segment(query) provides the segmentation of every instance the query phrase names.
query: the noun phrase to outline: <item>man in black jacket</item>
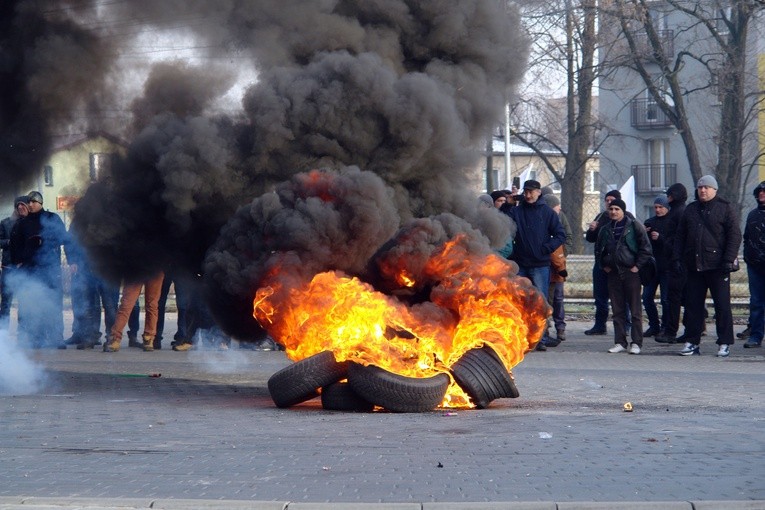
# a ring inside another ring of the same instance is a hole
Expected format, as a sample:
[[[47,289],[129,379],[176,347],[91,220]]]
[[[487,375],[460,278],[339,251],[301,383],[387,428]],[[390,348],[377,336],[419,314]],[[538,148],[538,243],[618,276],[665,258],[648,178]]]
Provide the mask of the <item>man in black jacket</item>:
[[[744,258],[747,264],[747,268],[750,296],[750,337],[744,345],[745,348],[755,348],[761,346],[764,334],[765,324],[765,180],[752,190],[758,206],[748,213],[744,234]]]
[[[666,194],[669,205],[669,211],[667,215],[667,223],[664,234],[664,248],[663,252],[668,259],[668,271],[666,276],[667,288],[666,298],[667,306],[663,311],[664,318],[663,323],[664,330],[660,334],[655,336],[656,341],[662,343],[674,343],[678,341],[677,336],[680,320],[680,311],[683,299],[685,283],[685,272],[675,270],[678,266],[682,267],[676,258],[674,251],[674,245],[678,226],[685,210],[688,193],[683,183],[674,183],[667,189]]]
[[[688,205],[679,223],[674,250],[675,257],[687,272],[686,295],[686,308],[687,318],[685,347],[678,354],[685,356],[700,354],[699,346],[704,324],[704,307],[707,291],[711,293],[715,311],[718,350],[717,357],[727,357],[734,342],[732,312],[730,302],[730,277],[742,238],[736,209],[727,201],[717,196],[718,183],[712,175],[705,175],[700,178],[697,184],[698,200]]]
[[[9,325],[10,313],[14,293],[13,289],[14,283],[12,278],[14,267],[11,261],[11,256],[10,241],[13,228],[18,220],[27,216],[29,212],[28,205],[29,200],[27,196],[20,196],[15,199],[14,204],[14,211],[12,215],[2,220],[0,224],[0,248],[2,248],[2,272],[0,276],[0,329],[7,329]]]

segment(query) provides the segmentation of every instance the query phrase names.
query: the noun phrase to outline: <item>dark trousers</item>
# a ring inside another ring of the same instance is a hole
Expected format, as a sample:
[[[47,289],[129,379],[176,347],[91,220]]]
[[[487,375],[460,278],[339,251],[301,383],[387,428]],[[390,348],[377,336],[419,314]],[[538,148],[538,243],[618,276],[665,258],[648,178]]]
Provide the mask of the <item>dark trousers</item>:
[[[564,282],[551,282],[549,286],[548,301],[553,308],[552,317],[556,331],[565,331],[566,327],[565,317],[564,296]]]
[[[667,319],[668,303],[667,299],[669,275],[667,271],[661,271],[657,274],[655,279],[643,287],[642,296],[642,301],[649,327],[658,330],[665,329]],[[655,298],[657,287],[660,291],[660,302],[662,310],[661,317],[655,303]]]
[[[173,340],[182,340],[186,339],[186,331],[187,319],[186,314],[188,307],[188,298],[184,282],[179,278],[175,278],[167,273],[164,278],[158,304],[157,338],[161,340],[163,336],[165,323],[165,312],[170,286],[174,285],[176,304],[178,314],[177,325],[177,331]]]
[[[10,282],[12,273],[15,268],[8,266],[4,266],[0,275],[0,328],[8,328],[10,319],[10,314],[13,297],[13,290]]]
[[[632,327],[630,329],[631,341],[641,347],[643,339],[642,324],[641,285],[639,275],[628,270],[620,272],[613,270],[607,274],[607,281],[612,310],[614,331],[614,343],[627,347],[627,339],[626,335],[628,319],[627,315],[631,314]]]
[[[717,339],[717,345],[727,344],[732,346],[734,342],[732,312],[730,302],[730,274],[721,270],[712,270],[708,271],[689,271],[686,286],[686,342],[698,345],[704,328],[705,306],[707,291],[710,293],[714,304]]]
[[[665,319],[663,324],[666,335],[676,336],[679,328],[681,307],[683,303],[684,291],[686,276],[684,270],[678,271],[672,270],[667,272],[667,292],[666,296],[667,302],[667,306],[666,310],[663,309]]]
[[[593,290],[593,295],[595,302],[595,323],[593,329],[601,330],[605,330],[608,318],[609,310],[609,290],[607,274],[595,263],[592,270]]]

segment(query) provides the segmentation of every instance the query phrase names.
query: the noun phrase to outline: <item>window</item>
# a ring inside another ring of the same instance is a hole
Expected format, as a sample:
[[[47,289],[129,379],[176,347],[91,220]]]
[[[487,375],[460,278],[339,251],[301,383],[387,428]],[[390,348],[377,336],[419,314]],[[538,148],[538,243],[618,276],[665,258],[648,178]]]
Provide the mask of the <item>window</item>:
[[[44,182],[45,186],[53,186],[53,171],[52,166],[48,165],[45,165],[44,168],[43,174]]]
[[[668,139],[654,139],[648,141],[648,158],[650,169],[648,186],[654,190],[663,190],[672,183],[667,183],[667,174],[666,170],[669,157],[669,150],[670,144]]]
[[[90,182],[96,182],[104,172],[110,172],[114,158],[114,153],[90,153],[90,165],[89,172]]]
[[[599,179],[599,172],[594,170],[587,170],[585,180],[585,192],[595,193],[599,193],[597,186]]]

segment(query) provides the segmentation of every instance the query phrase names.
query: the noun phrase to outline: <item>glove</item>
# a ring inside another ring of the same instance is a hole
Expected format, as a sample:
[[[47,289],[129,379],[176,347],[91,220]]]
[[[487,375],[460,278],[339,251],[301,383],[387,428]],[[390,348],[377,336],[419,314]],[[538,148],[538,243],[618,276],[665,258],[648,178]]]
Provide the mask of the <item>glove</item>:
[[[727,262],[723,264],[723,271],[727,273],[729,273],[733,272],[734,268],[734,267],[733,263]]]
[[[558,275],[564,278],[566,278],[568,277],[568,273],[567,270],[562,270],[558,272]]]

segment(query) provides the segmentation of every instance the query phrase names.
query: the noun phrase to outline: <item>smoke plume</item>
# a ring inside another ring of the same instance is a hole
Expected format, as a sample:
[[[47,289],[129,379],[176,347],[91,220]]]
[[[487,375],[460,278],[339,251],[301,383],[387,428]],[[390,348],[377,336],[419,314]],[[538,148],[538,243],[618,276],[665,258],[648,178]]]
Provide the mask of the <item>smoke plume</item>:
[[[225,331],[245,339],[261,334],[252,317],[252,298],[264,276],[280,270],[295,286],[319,270],[341,270],[355,276],[369,271],[370,258],[409,220],[448,213],[484,247],[503,245],[510,231],[505,217],[492,210],[479,209],[466,172],[478,161],[480,145],[501,118],[504,102],[523,74],[528,46],[515,9],[496,1],[469,0],[445,4],[438,0],[357,0],[283,1],[136,0],[100,6],[102,13],[118,18],[140,11],[144,22],[160,26],[184,12],[184,19],[204,21],[188,24],[187,31],[210,56],[223,54],[246,58],[259,75],[245,92],[238,115],[214,110],[214,104],[229,89],[236,72],[169,61],[154,67],[141,96],[132,103],[131,143],[126,155],[116,162],[111,175],[94,184],[76,206],[74,227],[100,273],[112,279],[137,279],[169,266],[195,274],[203,271],[215,318]]]

